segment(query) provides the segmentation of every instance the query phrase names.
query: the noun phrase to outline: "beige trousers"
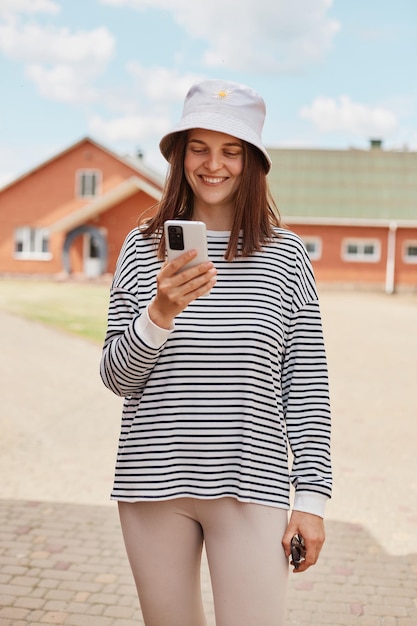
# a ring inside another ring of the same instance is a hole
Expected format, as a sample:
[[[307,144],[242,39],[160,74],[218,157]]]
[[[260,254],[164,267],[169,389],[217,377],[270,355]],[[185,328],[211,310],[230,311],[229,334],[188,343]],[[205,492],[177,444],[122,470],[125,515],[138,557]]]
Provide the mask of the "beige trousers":
[[[202,548],[205,543],[213,593],[216,622],[216,626],[284,626],[288,565],[281,543],[287,522],[287,511],[274,507],[242,503],[232,498],[201,500],[190,498],[180,498],[161,502],[119,502],[119,512],[126,549],[138,592],[140,603],[146,626],[206,626],[200,587],[200,572]]]

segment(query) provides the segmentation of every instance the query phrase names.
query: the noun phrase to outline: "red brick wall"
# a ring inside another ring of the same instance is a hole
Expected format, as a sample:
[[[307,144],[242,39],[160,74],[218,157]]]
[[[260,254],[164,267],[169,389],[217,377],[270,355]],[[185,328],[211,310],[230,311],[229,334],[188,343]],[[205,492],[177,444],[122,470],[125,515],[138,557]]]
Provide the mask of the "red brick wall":
[[[379,284],[384,288],[386,279],[388,228],[364,226],[339,226],[290,224],[289,227],[303,238],[314,237],[320,238],[322,242],[322,255],[320,259],[313,262],[314,271],[318,282]],[[396,238],[395,273],[395,285],[417,285],[417,264],[404,263],[403,256],[404,241],[417,240],[417,229],[408,229],[398,228]],[[342,247],[344,239],[379,239],[381,247],[380,258],[378,262],[369,262],[347,261],[342,258]]]
[[[397,284],[413,286],[417,289],[417,263],[404,263],[404,250],[406,242],[412,242],[417,243],[417,229],[405,228],[401,228],[397,230],[396,243],[396,261],[395,280]]]
[[[103,213],[89,224],[104,230],[107,236],[109,257],[108,260],[108,271],[112,273],[114,272],[119,254],[125,238],[130,231],[138,225],[138,220],[142,214],[155,204],[155,200],[151,198],[143,192],[140,191],[118,205]],[[154,209],[145,214],[150,217],[154,213]]]
[[[47,261],[23,260],[14,258],[14,233],[16,228],[25,226],[38,227],[47,226],[79,209],[89,203],[91,199],[78,199],[76,193],[76,172],[80,169],[96,169],[101,171],[102,177],[101,193],[105,193],[131,176],[138,175],[137,171],[127,165],[93,143],[86,140],[53,159],[0,192],[0,273],[54,274],[63,271],[61,251],[65,233],[54,233],[50,239],[50,250],[53,258]],[[119,215],[117,208],[109,211],[109,217],[103,217],[103,222],[106,227],[109,219],[114,221],[110,229],[110,249],[120,248],[121,234],[128,231],[138,213],[132,204],[129,210],[122,205]],[[81,262],[81,238],[74,245],[71,255],[75,271],[82,271]],[[146,207],[155,202],[146,196]],[[114,264],[114,252],[112,252],[112,264]]]

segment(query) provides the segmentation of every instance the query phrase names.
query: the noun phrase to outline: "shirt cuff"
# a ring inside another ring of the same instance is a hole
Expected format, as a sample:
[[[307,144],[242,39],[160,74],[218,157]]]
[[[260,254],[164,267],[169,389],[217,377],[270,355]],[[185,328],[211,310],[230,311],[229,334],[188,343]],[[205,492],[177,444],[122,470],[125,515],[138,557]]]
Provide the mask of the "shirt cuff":
[[[322,518],[324,518],[325,507],[328,497],[324,495],[316,493],[304,491],[298,492],[296,491],[295,495],[294,500],[293,510],[299,511],[316,515]]]
[[[156,325],[150,318],[148,312],[148,307],[135,321],[135,330],[139,337],[151,348],[158,349],[162,347],[174,329],[174,325],[173,323],[170,329],[163,329]]]

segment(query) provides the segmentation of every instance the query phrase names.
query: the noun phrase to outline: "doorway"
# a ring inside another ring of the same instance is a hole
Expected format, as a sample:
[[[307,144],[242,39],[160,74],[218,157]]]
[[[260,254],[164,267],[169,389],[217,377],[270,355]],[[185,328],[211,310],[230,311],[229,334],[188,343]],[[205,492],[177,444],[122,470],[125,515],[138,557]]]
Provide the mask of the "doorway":
[[[86,278],[95,278],[101,275],[101,261],[100,246],[95,235],[88,232],[84,234],[84,252],[83,256],[84,274]]]
[[[66,236],[62,252],[63,256],[63,265],[66,272],[71,275],[70,247],[78,237],[83,236],[82,249],[82,257],[83,271],[86,277],[93,278],[101,275],[106,272],[107,267],[108,253],[106,236],[97,228],[92,226],[84,225],[76,228],[69,232]]]

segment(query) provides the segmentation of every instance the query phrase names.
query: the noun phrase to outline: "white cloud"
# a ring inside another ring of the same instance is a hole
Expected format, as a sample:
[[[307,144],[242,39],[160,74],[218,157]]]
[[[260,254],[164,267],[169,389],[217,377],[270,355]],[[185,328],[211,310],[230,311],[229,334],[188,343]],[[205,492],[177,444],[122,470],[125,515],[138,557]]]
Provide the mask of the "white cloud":
[[[115,6],[130,6],[139,10],[150,8],[171,11],[174,20],[184,28],[190,36],[204,40],[208,45],[204,55],[204,61],[207,66],[218,67],[226,64],[229,68],[237,70],[251,70],[259,72],[283,72],[294,71],[320,59],[331,46],[334,37],[340,26],[336,20],[327,15],[333,0],[277,0],[273,2],[263,3],[258,0],[240,0],[238,12],[236,8],[236,3],[223,0],[195,0],[191,3],[187,0],[100,0],[105,4]]]
[[[160,137],[169,129],[170,125],[169,118],[164,117],[138,114],[136,115],[128,115],[107,120],[97,115],[92,117],[89,122],[89,129],[91,133],[101,137],[106,141],[118,143],[127,142],[135,142],[141,144],[151,137],[157,136]]]
[[[66,28],[44,27],[31,23],[24,25],[20,25],[14,22],[0,25],[0,49],[9,57],[26,61],[45,63],[65,63],[81,65],[85,63],[92,63],[101,65],[108,61],[114,51],[114,39],[111,33],[103,26],[90,31],[80,31],[72,33]]]
[[[173,70],[163,67],[156,67],[146,68],[137,62],[130,62],[127,67],[128,71],[143,94],[148,97],[151,101],[161,103],[166,107],[173,103],[178,102],[183,100],[191,84],[203,79],[202,75],[189,73],[183,74],[174,69]]]
[[[373,107],[354,102],[347,96],[340,96],[339,100],[321,97],[315,99],[310,106],[301,108],[300,116],[313,122],[319,131],[326,133],[341,131],[361,137],[385,137],[391,135],[397,130],[398,124],[397,117],[390,110],[380,107]]]
[[[43,27],[35,23],[21,24],[12,19],[0,25],[0,48],[9,58],[22,60],[25,64],[26,74],[37,86],[40,93],[49,98],[67,102],[84,102],[93,100],[96,96],[94,89],[91,85],[104,70],[114,51],[115,43],[113,36],[104,26],[90,31],[70,32],[67,28]]]
[[[90,102],[98,99],[98,94],[95,89],[90,86],[87,72],[80,74],[77,69],[68,65],[59,64],[55,65],[50,69],[38,64],[32,64],[27,66],[26,71],[27,76],[37,85],[39,93],[43,96],[50,99],[70,103]]]
[[[60,7],[58,3],[52,0],[0,0],[0,16],[9,16],[13,14],[26,13],[32,14],[42,12],[56,14],[60,11]]]
[[[127,71],[132,78],[128,93],[112,91],[104,95],[107,110],[113,112],[115,116],[107,118],[97,115],[91,117],[89,123],[89,131],[98,136],[103,137],[106,141],[118,143],[129,142],[136,142],[142,146],[146,143],[157,145],[162,135],[170,129],[177,120],[172,119],[173,114],[179,117],[184,98],[191,84],[204,77],[191,73],[182,75],[176,70],[169,70],[163,67],[154,67],[146,68],[137,62],[130,62],[127,66]]]

